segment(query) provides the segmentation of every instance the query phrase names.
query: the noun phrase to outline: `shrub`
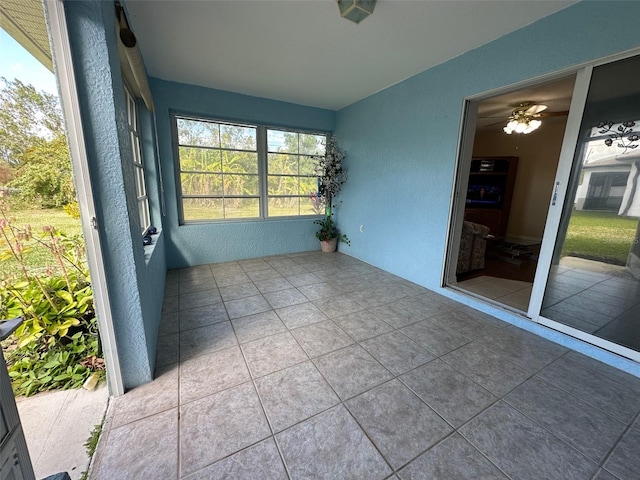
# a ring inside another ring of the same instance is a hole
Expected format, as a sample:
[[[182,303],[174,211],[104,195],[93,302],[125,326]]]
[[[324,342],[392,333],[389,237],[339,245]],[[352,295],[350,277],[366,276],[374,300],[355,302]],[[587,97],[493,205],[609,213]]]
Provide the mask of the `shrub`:
[[[95,371],[104,371],[104,362],[99,356],[99,342],[91,288],[84,258],[82,241],[77,237],[68,237],[51,227],[44,227],[43,237],[35,237],[28,226],[22,229],[12,226],[4,211],[0,209],[0,261],[11,259],[17,261],[21,269],[21,276],[0,279],[0,318],[24,317],[25,321],[15,332],[7,345],[7,363],[15,394],[29,395],[54,388],[77,388]],[[44,249],[50,256],[54,263],[44,275],[30,272],[25,265],[24,254],[32,248]]]

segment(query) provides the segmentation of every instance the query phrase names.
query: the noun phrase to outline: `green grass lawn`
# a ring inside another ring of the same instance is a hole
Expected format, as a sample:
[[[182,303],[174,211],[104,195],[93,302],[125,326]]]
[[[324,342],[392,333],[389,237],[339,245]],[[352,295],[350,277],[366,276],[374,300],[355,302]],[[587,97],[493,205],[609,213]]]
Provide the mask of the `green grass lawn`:
[[[614,212],[586,211],[573,210],[562,254],[564,256],[575,256],[624,266],[632,243],[635,239],[638,222],[638,218],[624,217],[619,216]]]
[[[44,235],[42,226],[54,226],[56,230],[64,233],[69,236],[82,234],[80,220],[71,217],[61,209],[26,209],[24,210],[11,210],[7,214],[13,227],[23,228],[27,225],[31,226],[32,235],[39,238]],[[55,258],[43,248],[36,245],[32,240],[29,244],[31,251],[25,254],[27,268],[31,271],[43,272],[49,266],[55,266]],[[18,262],[13,259],[0,261],[0,279],[19,273],[20,269]],[[0,250],[5,250],[4,242],[1,242]]]

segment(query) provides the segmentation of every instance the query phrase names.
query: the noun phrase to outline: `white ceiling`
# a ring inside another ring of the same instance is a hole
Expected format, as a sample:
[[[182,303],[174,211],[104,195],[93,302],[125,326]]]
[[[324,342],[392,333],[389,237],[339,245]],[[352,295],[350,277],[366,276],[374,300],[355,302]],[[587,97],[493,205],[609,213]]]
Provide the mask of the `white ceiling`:
[[[335,0],[210,0],[202,1],[180,0],[126,0],[125,4],[132,29],[137,36],[148,72],[153,77],[305,105],[337,110],[423,71],[520,28],[570,5],[576,1],[490,0],[453,1],[411,0],[379,0],[372,16],[357,25],[341,18]]]

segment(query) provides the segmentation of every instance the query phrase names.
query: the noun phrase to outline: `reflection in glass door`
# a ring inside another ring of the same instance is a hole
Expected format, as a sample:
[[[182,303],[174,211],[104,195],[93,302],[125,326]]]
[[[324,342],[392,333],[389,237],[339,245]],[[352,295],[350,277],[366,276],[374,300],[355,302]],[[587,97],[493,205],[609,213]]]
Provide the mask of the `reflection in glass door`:
[[[594,68],[580,129],[574,162],[541,309],[541,316],[634,351],[640,352],[640,187],[640,57],[636,56]]]

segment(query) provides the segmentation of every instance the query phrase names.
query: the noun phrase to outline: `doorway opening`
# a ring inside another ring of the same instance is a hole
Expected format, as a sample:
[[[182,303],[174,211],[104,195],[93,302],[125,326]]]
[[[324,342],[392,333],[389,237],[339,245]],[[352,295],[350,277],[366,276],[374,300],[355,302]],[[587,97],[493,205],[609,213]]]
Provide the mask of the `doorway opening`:
[[[527,312],[550,201],[551,197],[576,76],[572,75],[490,97],[477,101],[477,112],[473,119],[467,119],[467,125],[475,123],[471,157],[461,161],[458,180],[459,190],[457,212],[462,224],[458,240],[457,263],[454,276],[449,274],[449,284],[468,293],[495,302],[522,313]],[[538,110],[545,106],[537,116],[542,125],[530,134],[516,133],[508,134],[503,130],[515,109]]]

